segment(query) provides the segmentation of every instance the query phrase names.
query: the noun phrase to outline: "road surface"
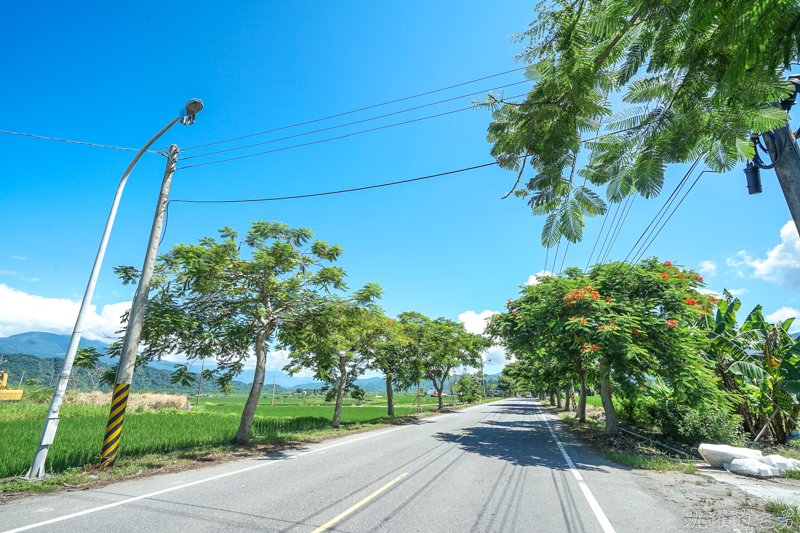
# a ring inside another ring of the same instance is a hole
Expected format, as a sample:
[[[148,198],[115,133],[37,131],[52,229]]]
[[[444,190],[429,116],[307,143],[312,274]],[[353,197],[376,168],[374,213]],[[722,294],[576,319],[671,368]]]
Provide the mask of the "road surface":
[[[256,531],[291,533],[351,532],[356,533],[389,532],[612,532],[679,531],[686,525],[682,509],[647,490],[644,477],[604,460],[571,438],[557,419],[533,400],[511,399],[430,417],[410,424],[383,429],[264,456],[189,471],[118,483],[94,490],[29,497],[0,507],[0,532],[191,532]]]

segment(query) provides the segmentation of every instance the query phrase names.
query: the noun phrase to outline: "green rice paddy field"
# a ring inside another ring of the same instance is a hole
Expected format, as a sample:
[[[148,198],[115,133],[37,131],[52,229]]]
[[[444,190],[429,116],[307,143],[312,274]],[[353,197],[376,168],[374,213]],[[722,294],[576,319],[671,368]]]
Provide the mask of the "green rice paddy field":
[[[201,399],[200,407],[190,411],[163,410],[158,413],[146,412],[130,412],[126,415],[119,457],[135,456],[228,441],[232,439],[236,433],[246,397],[234,397]],[[61,411],[57,436],[48,453],[47,470],[57,470],[97,462],[108,413],[108,406],[64,405]],[[48,405],[44,404],[0,404],[0,479],[24,473],[30,465],[42,428]],[[270,440],[278,440],[294,433],[330,427],[334,410],[331,404],[307,405],[287,404],[271,406],[267,404],[257,408],[252,435]],[[342,424],[375,423],[387,419],[386,406],[344,406],[341,419]],[[396,415],[407,415],[409,407],[396,409]],[[433,409],[431,405],[422,409]]]

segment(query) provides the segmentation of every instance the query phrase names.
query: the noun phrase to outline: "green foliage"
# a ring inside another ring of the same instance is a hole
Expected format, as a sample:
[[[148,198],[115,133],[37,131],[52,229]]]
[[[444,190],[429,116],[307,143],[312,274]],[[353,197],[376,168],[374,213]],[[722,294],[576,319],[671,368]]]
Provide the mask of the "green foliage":
[[[711,405],[695,408],[681,404],[669,399],[656,399],[644,397],[619,399],[619,413],[621,421],[639,428],[658,431],[666,437],[694,446],[704,443],[744,446],[746,442],[742,434],[742,421],[740,417],[727,411],[724,407]]]
[[[125,418],[125,438],[121,441],[119,454],[122,458],[232,440],[237,430],[239,415],[232,414],[194,413],[178,411],[163,410],[159,413],[129,413]],[[46,466],[47,470],[60,470],[73,466],[80,466],[97,461],[107,417],[107,406],[67,406],[62,407],[58,438],[49,450]],[[47,406],[34,406],[40,409],[28,409],[27,416],[10,421],[6,412],[14,407],[0,406],[0,478],[22,474],[30,465],[30,454],[36,447]],[[251,435],[275,438],[289,433],[325,427],[330,422],[327,418],[303,416],[255,417]]]
[[[522,287],[518,298],[507,302],[508,312],[492,316],[486,331],[515,355],[517,362],[503,371],[505,375],[525,380],[532,390],[550,390],[575,375],[580,379],[595,377],[609,392],[611,380],[626,398],[642,394],[644,384],[656,377],[661,377],[675,399],[695,405],[719,402],[721,395],[703,367],[700,353],[709,342],[705,334],[705,318],[713,304],[708,297],[701,294],[702,278],[692,271],[652,258],[633,266],[617,263],[596,266],[584,276],[578,269],[569,269],[559,276],[540,278],[539,283]],[[613,405],[604,405],[607,417],[607,431],[615,433]]]
[[[461,374],[455,381],[454,390],[459,396],[462,402],[473,403],[480,401],[482,397],[481,383],[479,378],[466,374]]]
[[[350,394],[353,399],[360,402],[364,400],[366,396],[366,392],[364,388],[360,387],[354,387]]]
[[[650,199],[661,192],[667,165],[701,160],[713,171],[728,171],[739,161],[752,157],[753,147],[748,135],[784,126],[787,113],[764,103],[778,101],[794,91],[792,85],[780,80],[781,70],[797,59],[800,46],[800,5],[794,0],[731,0],[724,2],[707,0],[585,1],[561,0],[540,5],[537,19],[517,40],[528,45],[516,59],[528,63],[526,75],[535,85],[521,102],[510,102],[491,94],[481,105],[494,110],[487,136],[500,167],[516,172],[524,185],[515,194],[526,199],[534,215],[546,216],[541,238],[544,247],[554,247],[563,237],[572,243],[582,240],[585,218],[606,213],[607,205],[586,184],[605,187],[606,200],[617,204],[635,193]],[[628,108],[612,109],[609,94],[621,93]],[[590,151],[587,166],[577,168],[580,151]],[[527,179],[522,177],[527,163],[530,169]]]

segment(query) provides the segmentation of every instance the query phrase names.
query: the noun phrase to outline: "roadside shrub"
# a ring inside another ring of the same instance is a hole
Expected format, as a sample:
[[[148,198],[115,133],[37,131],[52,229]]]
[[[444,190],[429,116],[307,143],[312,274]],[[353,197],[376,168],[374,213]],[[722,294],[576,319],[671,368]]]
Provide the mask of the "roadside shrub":
[[[645,397],[629,399],[618,399],[618,415],[621,422],[641,429],[657,431],[665,436],[690,445],[698,445],[702,443],[725,444],[737,446],[744,445],[745,441],[742,432],[742,421],[740,415],[732,414],[722,408],[711,407],[697,408],[679,404],[669,399],[656,399]]]

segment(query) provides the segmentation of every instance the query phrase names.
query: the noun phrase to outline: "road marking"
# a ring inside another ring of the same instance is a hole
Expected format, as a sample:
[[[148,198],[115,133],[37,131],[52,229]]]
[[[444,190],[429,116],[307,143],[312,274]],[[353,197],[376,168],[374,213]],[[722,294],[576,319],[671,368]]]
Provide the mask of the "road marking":
[[[275,459],[253,466],[184,484],[115,502],[56,518],[5,531],[4,533],[16,533],[70,519],[141,500],[215,480],[280,463],[288,460],[359,441],[416,426],[410,425],[405,425],[397,428],[331,445],[314,450],[305,451],[285,459]]]
[[[379,489],[364,499],[337,516],[316,529],[311,533],[319,533],[325,530],[371,500],[384,491],[408,475],[408,473],[404,473],[383,487]]]
[[[561,442],[559,441],[544,414],[542,414],[542,418],[546,424],[561,453],[566,461],[578,483],[582,491],[594,514],[598,520],[604,533],[615,533],[614,529],[591,492],[588,486],[583,479],[579,471],[567,453]]]

